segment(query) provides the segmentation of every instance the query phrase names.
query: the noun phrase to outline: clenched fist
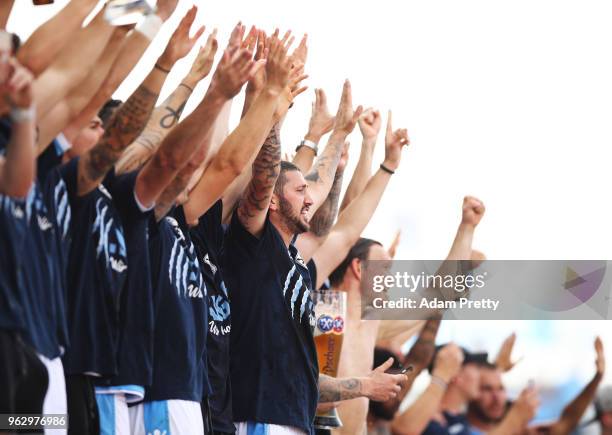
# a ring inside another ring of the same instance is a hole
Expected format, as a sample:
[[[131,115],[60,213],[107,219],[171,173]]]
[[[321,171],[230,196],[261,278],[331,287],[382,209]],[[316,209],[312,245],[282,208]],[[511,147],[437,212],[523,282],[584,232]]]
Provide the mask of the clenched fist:
[[[462,216],[462,224],[471,226],[476,227],[479,223],[483,216],[485,212],[485,206],[481,201],[474,197],[470,196],[466,196],[463,201]]]

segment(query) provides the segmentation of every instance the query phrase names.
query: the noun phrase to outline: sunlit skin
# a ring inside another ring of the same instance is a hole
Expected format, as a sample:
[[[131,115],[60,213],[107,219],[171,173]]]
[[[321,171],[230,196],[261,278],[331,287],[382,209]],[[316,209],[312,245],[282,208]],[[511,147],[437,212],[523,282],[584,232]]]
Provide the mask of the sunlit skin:
[[[308,213],[313,203],[313,201],[308,191],[308,185],[302,173],[296,170],[284,172],[285,182],[282,191],[282,195],[273,194],[270,206],[270,219],[273,224],[280,229],[282,233],[292,236],[296,234],[300,234],[308,231],[310,227],[308,217]]]

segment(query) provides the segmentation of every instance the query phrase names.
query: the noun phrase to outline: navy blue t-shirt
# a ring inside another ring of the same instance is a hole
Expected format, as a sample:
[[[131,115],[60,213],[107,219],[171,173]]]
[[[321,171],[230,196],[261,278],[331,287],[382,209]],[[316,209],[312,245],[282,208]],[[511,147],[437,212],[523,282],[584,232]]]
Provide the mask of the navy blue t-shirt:
[[[152,211],[142,211],[136,202],[134,188],[138,170],[106,180],[104,185],[112,195],[115,208],[120,215],[127,249],[127,258],[129,266],[123,290],[121,292],[119,317],[120,323],[119,342],[117,351],[118,375],[108,380],[102,380],[98,385],[150,385],[152,381],[153,361],[153,299],[148,242],[148,230],[149,220],[153,215]]]
[[[446,425],[434,420],[430,421],[423,433],[423,435],[471,435],[472,433],[470,429],[468,421],[465,414],[451,414],[447,412],[442,412],[446,421]]]
[[[25,327],[23,307],[23,296],[20,290],[23,287],[20,270],[22,266],[24,243],[27,230],[28,217],[26,214],[25,199],[14,198],[0,194],[0,321],[0,329],[23,331]],[[0,119],[0,150],[4,150],[11,138],[11,122],[6,116]]]
[[[203,279],[195,248],[191,240],[182,207],[177,207],[157,223],[153,216],[149,222],[149,246],[154,298],[155,321],[154,332],[153,379],[152,386],[145,389],[145,401],[170,400],[174,399],[200,402],[209,392],[208,388],[206,359],[207,311],[206,297],[207,289]]]
[[[113,202],[122,200],[118,198],[114,199],[105,187],[103,183],[114,183],[114,170],[108,175],[100,186],[82,197],[77,195],[78,157],[61,167],[63,178],[67,187],[72,213],[70,229],[72,240],[68,264],[68,302],[67,306],[70,343],[71,347],[64,357],[64,368],[68,374],[94,374],[105,377],[116,375],[117,370],[116,355],[119,332],[119,306],[120,294],[127,276],[127,251],[124,234],[119,215]],[[133,185],[126,183],[122,188],[126,191],[133,191]]]
[[[310,294],[312,288],[310,274],[305,264],[292,244],[287,248],[279,233],[267,218],[262,235],[258,239],[247,231],[234,213],[225,241],[222,263],[226,281],[232,293],[232,311],[233,315],[230,354],[230,367],[234,421],[254,421],[295,427],[314,434],[313,424],[318,398],[318,367],[315,347],[312,333],[314,324],[313,304]]]
[[[232,415],[231,388],[229,373],[229,353],[231,322],[230,311],[230,301],[227,288],[223,279],[222,271],[219,265],[219,261],[223,245],[224,231],[222,224],[222,201],[220,200],[199,219],[197,226],[191,227],[190,233],[197,252],[204,280],[207,288],[208,316],[207,354],[208,358],[208,378],[212,389],[209,399],[213,429],[220,432],[231,433],[235,431]]]

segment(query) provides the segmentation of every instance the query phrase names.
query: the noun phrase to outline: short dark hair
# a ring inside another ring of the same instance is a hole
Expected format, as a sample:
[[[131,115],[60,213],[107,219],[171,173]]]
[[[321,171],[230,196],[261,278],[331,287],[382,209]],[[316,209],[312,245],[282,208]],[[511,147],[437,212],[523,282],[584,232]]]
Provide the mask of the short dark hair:
[[[280,166],[280,172],[274,187],[274,193],[280,196],[284,195],[283,194],[283,188],[287,181],[286,172],[293,171],[300,171],[299,167],[291,162],[286,161],[282,160]]]
[[[104,127],[106,127],[109,121],[113,115],[117,107],[119,107],[123,103],[121,100],[109,99],[99,111],[98,115],[102,121]]]
[[[367,259],[369,252],[371,246],[376,245],[382,246],[381,242],[366,238],[360,238],[353,246],[343,261],[329,276],[330,282],[332,286],[340,285],[349,266],[353,259],[357,258],[362,261]]]

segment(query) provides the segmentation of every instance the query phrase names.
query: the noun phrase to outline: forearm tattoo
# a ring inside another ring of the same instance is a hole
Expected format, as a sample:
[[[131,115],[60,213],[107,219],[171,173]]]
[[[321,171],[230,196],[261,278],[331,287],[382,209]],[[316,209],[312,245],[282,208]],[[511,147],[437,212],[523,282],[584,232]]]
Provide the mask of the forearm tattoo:
[[[310,224],[310,231],[318,237],[324,237],[328,235],[332,227],[337,215],[339,207],[339,199],[342,185],[343,171],[336,171],[333,183],[329,193],[325,201],[317,211],[313,217]]]
[[[360,380],[356,378],[348,378],[338,379],[326,375],[320,374],[319,379],[319,402],[332,402],[352,399],[363,396],[362,391],[362,384]]]
[[[267,209],[273,192],[274,187],[280,172],[281,153],[280,132],[278,125],[275,125],[271,130],[256,158],[252,167],[252,178],[243,196],[240,201],[237,212],[240,219],[244,226],[248,226],[249,220]]]
[[[79,172],[79,182],[98,182],[112,167],[118,161],[126,147],[136,139],[146,124],[153,110],[158,94],[150,91],[145,87],[141,85],[117,111],[110,121],[102,139],[89,153],[89,158],[84,159],[84,170]]]
[[[341,152],[344,144],[340,142],[333,144],[329,144],[325,149],[323,153],[316,161],[312,169],[306,176],[306,180],[316,183],[323,183],[327,180],[331,181],[334,176],[341,156]]]
[[[434,357],[435,349],[435,340],[441,321],[441,315],[436,315],[431,317],[427,320],[416,341],[406,356],[405,360],[405,364],[411,364],[417,370],[413,370],[418,373],[429,365]]]

